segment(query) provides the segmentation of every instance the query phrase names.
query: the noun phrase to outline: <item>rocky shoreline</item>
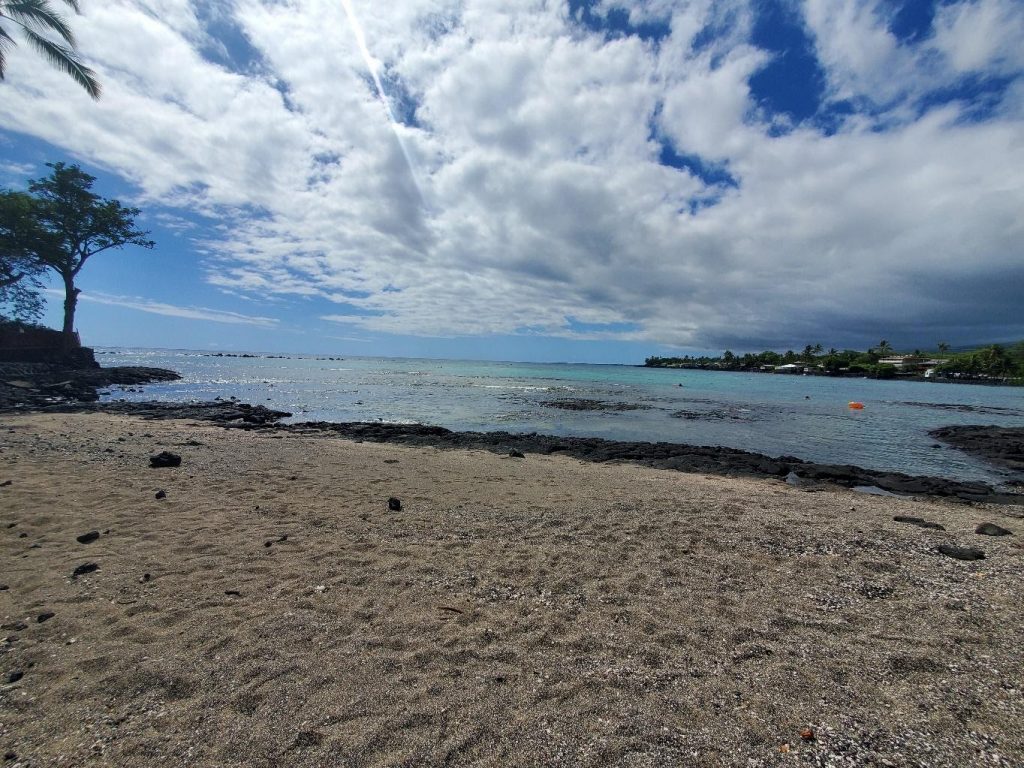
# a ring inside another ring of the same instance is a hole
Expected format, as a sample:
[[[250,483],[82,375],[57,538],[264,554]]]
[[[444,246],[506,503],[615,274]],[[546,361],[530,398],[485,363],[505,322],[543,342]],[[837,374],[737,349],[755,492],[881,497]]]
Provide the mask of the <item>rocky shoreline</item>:
[[[4,362],[0,364],[0,412],[44,407],[61,403],[95,402],[99,399],[98,389],[115,385],[130,386],[181,379],[180,375],[168,369],[129,366],[121,367],[104,367],[70,368],[65,365],[48,363]]]
[[[562,454],[588,462],[628,462],[656,468],[739,477],[776,477],[813,492],[826,484],[912,496],[946,497],[968,502],[1024,504],[1024,494],[1002,492],[983,483],[865,469],[852,465],[819,464],[790,456],[777,457],[724,447],[503,432],[457,432],[439,426],[390,424],[375,422],[311,422],[280,424],[292,414],[230,400],[193,403],[127,402],[99,402],[98,388],[114,385],[133,385],[180,379],[178,374],[167,369],[136,367],[87,368],[70,370],[63,366],[29,363],[0,363],[0,411],[98,412],[134,415],[149,419],[187,419],[218,424],[230,428],[270,430],[302,434],[323,433],[351,440],[453,449],[485,450],[514,456]],[[1011,469],[1024,469],[1024,430],[974,426],[943,428],[930,433],[933,437]]]
[[[121,402],[49,404],[35,409],[47,412],[97,412],[133,415],[155,420],[183,419],[214,423],[229,428],[308,435],[325,434],[349,440],[457,450],[484,450],[522,459],[531,454],[547,455],[559,454],[594,463],[627,462],[655,468],[736,477],[775,477],[812,492],[830,484],[850,488],[865,488],[899,495],[941,497],[963,501],[1024,505],[1024,494],[1000,492],[987,484],[866,469],[852,465],[819,464],[790,456],[774,457],[738,449],[715,446],[624,441],[582,437],[564,437],[531,433],[453,431],[443,427],[417,424],[389,424],[378,422],[323,422],[279,423],[292,414],[234,401],[185,403]]]
[[[1024,473],[1024,427],[1006,428],[993,425],[982,426],[976,425],[962,425],[939,428],[929,432],[930,436],[966,452],[980,457],[994,464]]]

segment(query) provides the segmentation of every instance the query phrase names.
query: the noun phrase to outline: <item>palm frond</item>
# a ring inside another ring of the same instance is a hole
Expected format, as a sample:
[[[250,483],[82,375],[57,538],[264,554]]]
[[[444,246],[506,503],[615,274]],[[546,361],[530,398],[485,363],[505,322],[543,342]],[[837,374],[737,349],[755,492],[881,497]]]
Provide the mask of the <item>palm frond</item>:
[[[16,45],[16,41],[0,26],[0,82],[4,79],[6,60],[6,53],[8,49]]]
[[[55,67],[68,74],[80,85],[85,89],[94,100],[98,100],[101,93],[101,88],[94,71],[82,64],[74,51],[51,41],[29,29],[25,28],[24,33],[31,44]]]
[[[41,33],[52,32],[58,34],[71,48],[75,46],[74,34],[64,18],[54,11],[47,0],[11,0],[3,4],[3,15],[7,17],[24,28],[26,32],[34,32]]]

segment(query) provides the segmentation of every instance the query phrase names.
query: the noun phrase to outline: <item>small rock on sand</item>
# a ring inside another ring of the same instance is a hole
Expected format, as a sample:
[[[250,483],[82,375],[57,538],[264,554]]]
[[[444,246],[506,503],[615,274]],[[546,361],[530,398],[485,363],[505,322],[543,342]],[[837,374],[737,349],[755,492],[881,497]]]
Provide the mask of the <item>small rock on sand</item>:
[[[967,561],[971,561],[984,559],[985,555],[983,551],[975,548],[967,547],[961,547],[950,545],[940,545],[937,550],[943,554],[956,559]]]
[[[943,531],[947,530],[942,525],[934,522],[928,521],[918,517],[897,515],[893,517],[893,521],[911,524],[923,528]]]
[[[98,539],[100,535],[98,531],[94,530],[83,534],[76,537],[76,541],[82,544],[90,543]]]
[[[161,499],[166,498],[166,494],[167,495],[165,491],[161,489],[156,492],[155,497],[157,499]]]
[[[394,497],[390,497],[388,500],[388,509],[391,511],[401,511],[401,502],[398,498]]]
[[[163,451],[150,457],[150,465],[152,468],[177,467],[181,465],[181,456],[167,451]]]
[[[73,572],[72,577],[76,578],[79,576],[94,572],[98,569],[98,564],[94,563],[86,563],[76,567]]]
[[[983,535],[994,536],[1000,536],[1013,535],[1013,532],[995,524],[986,522],[981,524],[976,528],[975,533]]]
[[[55,613],[51,611],[40,613],[37,618],[37,623],[43,623],[55,616]]]

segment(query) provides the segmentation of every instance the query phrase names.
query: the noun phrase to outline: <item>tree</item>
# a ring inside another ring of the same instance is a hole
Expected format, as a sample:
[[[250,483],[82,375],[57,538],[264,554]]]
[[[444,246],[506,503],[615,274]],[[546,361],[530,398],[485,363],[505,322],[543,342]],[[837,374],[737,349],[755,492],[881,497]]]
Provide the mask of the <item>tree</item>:
[[[891,346],[888,341],[883,339],[880,342],[876,349],[879,356],[885,356],[889,355],[893,352],[893,348]]]
[[[35,200],[25,192],[1,191],[0,196],[0,307],[0,319],[36,320],[41,316],[43,303],[38,291],[42,286],[37,278],[46,268],[35,259],[34,254],[43,237],[32,214],[36,204]]]
[[[950,346],[948,343],[943,342],[939,342],[937,346],[938,352],[943,355],[949,352]]]
[[[141,211],[136,208],[125,208],[118,200],[107,200],[92,192],[91,188],[96,179],[75,165],[68,166],[61,162],[46,164],[53,169],[49,177],[31,181],[28,188],[35,201],[30,213],[32,226],[40,233],[31,245],[35,261],[57,272],[62,279],[65,289],[63,333],[71,335],[74,331],[74,317],[80,290],[75,285],[75,279],[88,259],[100,252],[129,245],[151,248],[156,244],[145,237],[149,234],[135,227],[135,218]]]
[[[987,373],[994,376],[1004,376],[1011,372],[1013,368],[1013,363],[1004,347],[998,344],[994,344],[979,351],[978,354],[980,367]]]
[[[53,10],[48,0],[0,0],[0,80],[4,79],[7,51],[17,43],[6,28],[13,26],[20,27],[23,37],[52,65],[71,76],[94,99],[99,99],[102,90],[94,71],[84,65],[78,57],[75,38],[65,19]],[[79,12],[78,0],[63,0],[75,13]],[[57,37],[57,41],[46,35]]]

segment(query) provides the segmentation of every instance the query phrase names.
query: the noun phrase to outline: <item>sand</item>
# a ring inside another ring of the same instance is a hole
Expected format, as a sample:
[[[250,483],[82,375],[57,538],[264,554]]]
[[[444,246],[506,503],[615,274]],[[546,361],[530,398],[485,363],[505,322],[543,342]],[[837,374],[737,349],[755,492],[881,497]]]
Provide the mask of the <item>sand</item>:
[[[806,492],[777,481],[710,477],[627,465],[585,464],[565,456],[511,456],[346,441],[325,435],[284,435],[98,414],[0,416],[0,497],[0,677],[0,747],[6,766],[765,765],[1024,766],[1024,548],[1024,508],[868,496],[844,490]],[[981,547],[986,559],[966,563],[935,552],[939,544]],[[148,457],[164,449],[184,457],[180,468],[149,469]],[[1002,525],[1018,535],[994,538],[973,533],[981,521]],[[912,515],[944,525],[945,532],[896,522],[893,515]],[[73,579],[74,568],[90,562],[99,568]],[[82,545],[75,538],[94,529],[99,539]],[[402,511],[388,511],[391,496],[401,499]]]

